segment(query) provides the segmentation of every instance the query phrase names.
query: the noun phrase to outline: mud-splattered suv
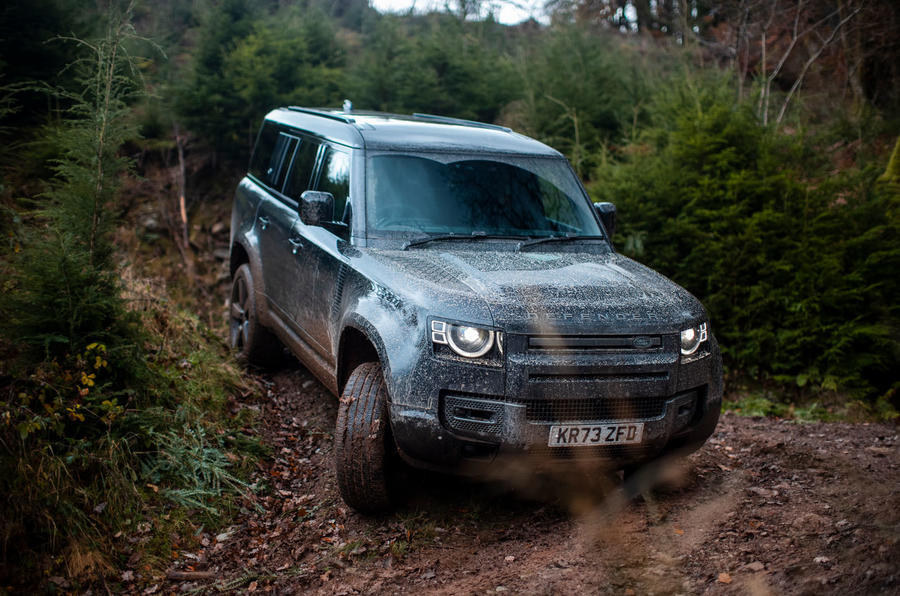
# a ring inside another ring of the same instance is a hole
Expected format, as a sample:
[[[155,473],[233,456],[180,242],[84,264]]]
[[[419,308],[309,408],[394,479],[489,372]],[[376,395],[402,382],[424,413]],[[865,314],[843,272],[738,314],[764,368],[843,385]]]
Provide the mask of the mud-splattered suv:
[[[387,508],[391,503],[393,463],[400,459],[415,467],[463,471],[494,465],[507,457],[534,458],[535,463],[557,465],[584,458],[622,468],[677,450],[697,449],[715,429],[723,388],[720,353],[703,307],[688,292],[653,271],[615,252],[609,240],[615,221],[615,207],[608,203],[593,204],[565,158],[548,146],[499,126],[420,114],[411,116],[289,107],[269,112],[259,133],[248,173],[236,190],[231,223],[231,266],[230,342],[244,361],[264,363],[283,342],[340,400],[335,439],[337,477],[343,499],[364,513]]]

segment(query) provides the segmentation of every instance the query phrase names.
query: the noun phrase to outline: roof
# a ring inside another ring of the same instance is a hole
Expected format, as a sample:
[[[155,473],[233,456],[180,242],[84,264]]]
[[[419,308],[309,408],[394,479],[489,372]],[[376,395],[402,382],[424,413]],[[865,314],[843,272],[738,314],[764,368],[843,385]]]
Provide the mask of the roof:
[[[398,150],[493,153],[498,154],[522,154],[551,157],[561,157],[560,153],[545,144],[501,126],[426,114],[400,115],[387,113],[360,111],[344,112],[340,110],[290,107],[275,109],[267,115],[267,119],[277,121],[351,147],[385,150]]]

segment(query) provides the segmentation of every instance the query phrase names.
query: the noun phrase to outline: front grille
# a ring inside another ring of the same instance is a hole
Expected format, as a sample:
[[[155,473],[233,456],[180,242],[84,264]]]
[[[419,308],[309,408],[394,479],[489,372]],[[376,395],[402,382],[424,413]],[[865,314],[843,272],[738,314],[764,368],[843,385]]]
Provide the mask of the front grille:
[[[528,421],[541,423],[641,420],[658,418],[664,414],[667,397],[644,397],[640,398],[610,398],[521,400],[517,402],[526,405],[526,417]]]
[[[594,336],[578,335],[536,335],[528,337],[528,346],[529,350],[570,351],[646,351],[659,349],[662,344],[661,336],[655,335]]]
[[[586,373],[564,372],[554,372],[552,373],[529,373],[528,378],[529,382],[544,383],[577,382],[610,383],[659,382],[668,382],[668,373],[650,372],[645,373],[639,372],[633,372],[625,374],[609,373]]]
[[[483,437],[494,436],[501,434],[506,413],[505,404],[525,405],[525,419],[530,423],[545,424],[601,423],[607,422],[646,421],[661,418],[666,412],[667,404],[671,404],[676,421],[683,419],[685,425],[699,410],[705,394],[705,388],[697,388],[671,396],[638,397],[628,398],[605,398],[601,397],[572,399],[512,399],[499,396],[483,396],[442,392],[441,417],[445,426],[452,430],[469,434],[474,433]]]

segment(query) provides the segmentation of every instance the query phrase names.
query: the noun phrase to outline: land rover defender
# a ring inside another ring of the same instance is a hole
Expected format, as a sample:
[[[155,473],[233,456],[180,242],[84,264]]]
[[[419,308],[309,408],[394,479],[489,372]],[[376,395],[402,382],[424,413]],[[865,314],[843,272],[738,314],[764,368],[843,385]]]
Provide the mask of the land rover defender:
[[[274,110],[264,119],[247,173],[235,193],[231,224],[230,343],[244,362],[264,363],[284,344],[339,400],[335,439],[337,479],[343,499],[357,511],[372,512],[390,507],[393,462],[401,460],[415,467],[461,472],[493,465],[507,457],[531,457],[553,466],[586,458],[616,468],[636,465],[677,449],[686,453],[702,445],[717,424],[723,388],[720,351],[703,307],[691,294],[657,273],[616,252],[610,241],[615,224],[615,206],[592,202],[565,157],[550,147],[500,126],[421,114],[406,116],[353,110],[288,107]]]

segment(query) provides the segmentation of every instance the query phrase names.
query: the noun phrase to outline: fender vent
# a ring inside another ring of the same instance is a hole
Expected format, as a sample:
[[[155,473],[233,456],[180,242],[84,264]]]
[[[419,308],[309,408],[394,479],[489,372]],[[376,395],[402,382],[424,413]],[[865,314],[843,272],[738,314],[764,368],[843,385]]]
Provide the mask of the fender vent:
[[[335,320],[339,316],[345,280],[347,272],[347,265],[342,262],[338,271],[335,284],[335,290],[331,307],[331,312],[332,320]]]

